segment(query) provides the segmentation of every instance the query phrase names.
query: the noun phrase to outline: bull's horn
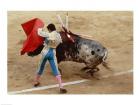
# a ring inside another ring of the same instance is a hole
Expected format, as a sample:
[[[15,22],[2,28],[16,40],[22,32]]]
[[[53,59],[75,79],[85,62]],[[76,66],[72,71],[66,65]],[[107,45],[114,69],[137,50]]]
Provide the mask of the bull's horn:
[[[66,20],[66,28],[68,31],[68,13],[67,11]]]
[[[60,16],[61,15],[57,15],[57,17],[60,23],[64,28],[65,26]]]
[[[48,24],[52,23],[48,18],[47,21]]]

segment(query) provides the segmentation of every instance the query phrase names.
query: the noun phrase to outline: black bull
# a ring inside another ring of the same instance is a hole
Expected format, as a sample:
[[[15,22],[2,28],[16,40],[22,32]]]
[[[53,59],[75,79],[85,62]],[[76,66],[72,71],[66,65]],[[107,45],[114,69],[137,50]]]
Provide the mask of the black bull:
[[[58,64],[62,61],[72,61],[76,62],[83,63],[87,66],[82,69],[82,70],[93,75],[95,71],[96,72],[100,70],[99,69],[97,66],[102,63],[104,67],[105,66],[107,69],[107,66],[105,62],[105,60],[107,57],[108,52],[107,49],[98,42],[94,40],[88,39],[83,38],[78,35],[74,34],[71,32],[61,31],[60,33],[63,43],[59,44],[56,49],[56,53]],[[29,52],[28,55],[30,56],[34,56],[40,54],[44,46],[42,44],[41,46],[37,48],[34,52]],[[68,38],[67,34],[71,35],[70,36],[74,41],[74,42]]]

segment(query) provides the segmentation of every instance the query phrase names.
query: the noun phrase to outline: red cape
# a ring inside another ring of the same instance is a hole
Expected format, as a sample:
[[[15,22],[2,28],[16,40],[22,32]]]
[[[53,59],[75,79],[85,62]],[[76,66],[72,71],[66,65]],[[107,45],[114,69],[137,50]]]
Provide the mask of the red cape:
[[[37,29],[39,28],[43,28],[44,26],[44,24],[40,19],[36,18],[35,19],[29,20],[29,21],[22,24],[21,25],[23,29],[26,34],[27,38],[23,44],[23,46],[21,50],[21,55],[26,54],[24,53],[32,52],[38,48],[39,46],[43,44],[44,38],[38,35],[37,33]]]

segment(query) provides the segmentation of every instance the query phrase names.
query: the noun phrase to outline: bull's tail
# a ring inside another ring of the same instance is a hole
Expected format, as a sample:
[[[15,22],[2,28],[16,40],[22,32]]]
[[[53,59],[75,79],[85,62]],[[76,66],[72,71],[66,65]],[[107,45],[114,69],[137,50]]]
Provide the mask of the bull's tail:
[[[102,60],[104,63],[105,61],[106,60],[108,55],[108,51],[106,50]]]
[[[106,60],[108,55],[108,51],[106,50],[102,60],[103,61],[102,64],[107,70],[111,70],[111,69],[108,64],[105,60]]]

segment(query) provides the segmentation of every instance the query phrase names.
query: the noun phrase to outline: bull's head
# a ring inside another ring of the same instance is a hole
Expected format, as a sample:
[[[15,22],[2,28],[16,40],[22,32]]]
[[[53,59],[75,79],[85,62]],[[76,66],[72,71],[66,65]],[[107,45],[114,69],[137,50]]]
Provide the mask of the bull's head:
[[[60,31],[60,34],[63,42],[70,42],[74,43],[75,42],[74,38],[75,40],[74,34],[70,31],[69,31],[64,27],[61,28],[64,30]]]

